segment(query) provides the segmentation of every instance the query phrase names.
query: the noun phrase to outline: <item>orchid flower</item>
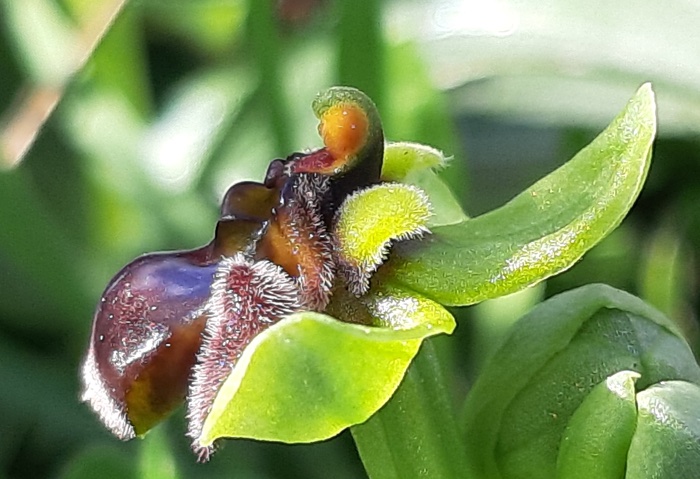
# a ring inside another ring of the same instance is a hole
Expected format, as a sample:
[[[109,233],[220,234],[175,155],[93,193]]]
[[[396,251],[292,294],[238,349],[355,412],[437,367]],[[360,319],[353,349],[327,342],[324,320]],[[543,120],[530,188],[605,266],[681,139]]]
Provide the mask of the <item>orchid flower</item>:
[[[349,427],[364,423],[392,398],[425,337],[452,332],[456,322],[443,305],[460,306],[515,292],[568,268],[619,224],[636,198],[646,175],[655,128],[653,93],[645,84],[611,125],[576,157],[499,209],[470,220],[434,171],[447,163],[442,153],[424,145],[385,142],[378,110],[366,95],[352,88],[336,87],[319,94],[313,105],[324,147],[272,161],[262,182],[235,183],[225,194],[212,242],[196,250],[143,255],[127,265],[109,282],[95,313],[89,348],[82,367],[83,397],[109,430],[123,440],[141,436],[185,402],[193,451],[207,461],[218,438],[240,437],[287,442],[312,442],[326,439]]]

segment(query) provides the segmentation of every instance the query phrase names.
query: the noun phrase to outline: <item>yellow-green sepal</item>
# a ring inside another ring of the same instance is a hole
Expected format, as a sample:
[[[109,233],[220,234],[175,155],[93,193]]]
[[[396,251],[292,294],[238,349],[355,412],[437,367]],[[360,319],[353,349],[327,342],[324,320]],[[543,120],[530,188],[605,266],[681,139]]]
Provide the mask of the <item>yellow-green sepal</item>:
[[[438,171],[446,166],[449,160],[442,151],[426,145],[410,142],[386,142],[384,150],[384,158],[382,172],[382,180],[405,183],[416,186],[422,190],[428,195],[434,214],[428,219],[428,227],[458,223],[468,219],[459,202],[447,185],[439,178]]]
[[[405,242],[394,248],[390,260],[382,269],[409,289],[418,291],[443,304],[465,305],[512,293],[539,282],[570,267],[621,223],[641,190],[650,164],[651,150],[656,131],[655,99],[650,84],[641,87],[623,110],[597,138],[567,163],[526,190],[502,207],[481,216],[457,223],[431,228],[432,235],[419,241]]]
[[[208,446],[221,437],[236,437],[292,443],[305,443],[328,439],[348,427],[365,421],[388,401],[398,386],[424,338],[441,333],[451,333],[456,323],[448,312],[428,300],[418,299],[413,310],[407,308],[410,320],[400,328],[368,326],[343,322],[323,314],[308,312],[295,314],[270,327],[251,342],[218,393],[198,441],[201,446]],[[399,291],[384,289],[375,302],[391,301],[392,294],[397,296],[392,304],[406,302],[405,295],[398,295]],[[375,322],[389,324],[390,318],[386,317]]]

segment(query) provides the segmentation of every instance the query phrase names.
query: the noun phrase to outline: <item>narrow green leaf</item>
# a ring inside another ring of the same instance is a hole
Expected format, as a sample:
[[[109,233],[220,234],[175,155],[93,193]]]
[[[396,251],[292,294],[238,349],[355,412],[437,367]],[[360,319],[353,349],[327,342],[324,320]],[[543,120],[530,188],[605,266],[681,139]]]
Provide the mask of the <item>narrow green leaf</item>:
[[[391,276],[404,285],[443,304],[464,305],[517,291],[568,268],[619,224],[625,216],[641,190],[649,165],[651,148],[656,128],[654,96],[650,84],[644,84],[619,116],[590,144],[567,163],[500,208],[484,215],[458,224],[434,228],[432,235],[424,239],[397,245],[383,273]]]
[[[636,425],[637,411],[635,397],[635,380],[640,377],[639,373],[628,371],[622,371],[609,377],[593,389],[573,415],[568,424],[561,443],[557,464],[557,477],[561,479],[587,479],[593,477],[600,479],[620,479],[624,476],[627,453]]]
[[[3,22],[8,29],[8,35],[18,51],[18,56],[24,65],[34,83],[56,85],[62,85],[73,72],[79,55],[78,33],[64,13],[56,3],[48,0],[28,0],[20,2],[10,1],[0,1],[0,12],[5,18]]]
[[[626,479],[644,479],[648,478],[663,479],[696,478],[700,469],[700,387],[696,384],[680,381],[670,381],[655,385],[637,394],[638,413],[637,428],[628,452]]]
[[[596,384],[618,371],[631,370],[641,374],[638,384],[640,389],[662,380],[681,379],[700,384],[700,370],[689,347],[671,321],[636,297],[607,286],[593,284],[556,296],[541,304],[517,322],[509,335],[484,368],[469,394],[465,406],[465,431],[468,457],[477,472],[485,477],[544,479],[555,476],[558,449],[569,419]]]
[[[429,327],[419,323],[410,328],[394,329],[344,323],[325,315],[307,312],[290,316],[260,334],[248,345],[233,371],[221,387],[204,425],[200,443],[207,446],[219,437],[241,437],[288,442],[311,442],[327,439],[349,426],[365,421],[386,402],[398,386],[424,337],[453,330],[454,320],[447,322],[441,317],[422,316],[424,322],[431,322]]]
[[[291,130],[294,126],[289,124],[288,102],[282,87],[281,74],[281,60],[284,56],[284,45],[280,37],[275,19],[274,3],[269,0],[247,0],[248,13],[246,21],[246,35],[250,57],[254,59],[259,81],[259,89],[256,96],[272,127],[274,134],[274,144],[279,155],[292,150],[291,139],[293,135]]]
[[[685,296],[693,290],[692,281],[692,267],[688,267],[688,263],[691,259],[682,236],[669,225],[665,225],[659,228],[646,238],[646,248],[639,269],[639,278],[640,296],[672,318],[677,318],[683,314]]]
[[[173,37],[178,37],[187,42],[188,46],[196,48],[213,57],[230,54],[230,49],[234,43],[241,35],[246,18],[247,10],[244,0],[230,0],[226,1],[216,0],[161,0],[145,2],[144,6],[147,10],[149,25],[153,23]]]
[[[337,78],[339,84],[358,88],[367,94],[381,110],[384,97],[383,85],[384,69],[381,22],[381,2],[377,0],[359,0],[354,2],[341,2],[337,4],[338,27]]]
[[[499,2],[486,7],[481,2],[449,4],[445,9],[436,9],[431,2],[393,4],[392,15],[404,29],[396,36],[414,38],[421,43],[422,51],[438,84],[447,91],[452,111],[487,117],[509,118],[520,123],[596,128],[605,123],[617,105],[628,96],[628,92],[642,79],[653,81],[664,106],[659,115],[664,134],[673,136],[696,134],[700,126],[700,65],[695,61],[700,34],[697,29],[700,7],[696,2],[677,2],[669,9],[667,4],[652,0],[641,0],[634,3],[634,9],[622,2],[575,0],[524,0],[515,2]],[[422,28],[428,15],[434,15],[433,30],[427,32]]]

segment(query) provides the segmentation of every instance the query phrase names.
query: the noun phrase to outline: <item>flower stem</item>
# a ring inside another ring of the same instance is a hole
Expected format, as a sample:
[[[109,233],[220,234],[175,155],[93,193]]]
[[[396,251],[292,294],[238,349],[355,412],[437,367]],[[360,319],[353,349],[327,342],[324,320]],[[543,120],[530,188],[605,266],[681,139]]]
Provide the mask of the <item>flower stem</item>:
[[[430,340],[426,340],[392,399],[379,411],[365,423],[351,428],[352,435],[368,475],[372,479],[438,478],[442,479],[475,477],[469,473],[464,453],[465,449],[458,430],[454,412],[451,405],[449,389],[446,385],[436,353]]]

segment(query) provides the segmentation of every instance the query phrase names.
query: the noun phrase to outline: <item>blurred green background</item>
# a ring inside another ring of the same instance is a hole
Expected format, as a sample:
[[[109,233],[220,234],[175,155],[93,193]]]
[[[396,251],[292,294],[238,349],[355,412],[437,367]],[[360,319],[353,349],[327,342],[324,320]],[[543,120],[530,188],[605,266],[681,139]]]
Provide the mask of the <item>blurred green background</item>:
[[[589,282],[606,282],[639,295],[677,320],[695,347],[698,343],[695,251],[700,243],[700,32],[700,6],[690,2],[547,0],[495,1],[323,0],[0,0],[0,478],[189,478],[353,478],[365,475],[348,433],[322,444],[292,446],[229,440],[209,464],[197,465],[188,449],[181,411],[142,441],[119,443],[78,400],[77,370],[87,343],[93,309],[107,281],[121,266],[143,252],[197,247],[211,239],[220,197],[231,182],[260,179],[271,159],[320,144],[310,104],[316,92],[337,83],[359,87],[373,97],[382,113],[387,139],[426,142],[455,158],[442,174],[473,216],[494,208],[572,156],[612,119],[642,82],[652,81],[658,94],[660,128],[652,170],[642,197],[622,226],[567,273],[516,295],[455,311],[461,325],[452,338],[435,338],[453,383],[455,405],[460,404],[479,368],[509,324],[543,297]]]

